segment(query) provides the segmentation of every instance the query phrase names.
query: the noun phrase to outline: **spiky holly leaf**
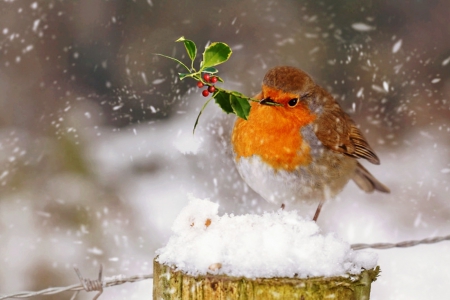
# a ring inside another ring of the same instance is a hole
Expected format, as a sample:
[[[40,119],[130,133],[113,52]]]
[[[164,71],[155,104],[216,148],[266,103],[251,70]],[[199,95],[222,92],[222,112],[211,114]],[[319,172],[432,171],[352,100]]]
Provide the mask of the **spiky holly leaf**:
[[[214,74],[218,72],[219,71],[215,68],[213,67],[209,67],[205,68],[201,71],[205,73]]]
[[[202,70],[209,67],[215,66],[219,64],[223,63],[228,60],[232,53],[232,51],[230,47],[226,44],[221,42],[217,42],[210,44],[205,50],[203,54],[202,69]]]
[[[220,90],[213,96],[215,100],[215,101],[224,112],[228,114],[230,113],[234,113],[234,111],[231,105],[230,96],[232,96],[228,93],[224,91]]]
[[[180,80],[182,80],[187,77],[192,77],[191,74],[192,73],[178,73]]]
[[[250,113],[251,104],[248,102],[248,98],[244,98],[233,94],[230,94],[230,100],[231,106],[235,114],[239,117],[245,120],[247,120]]]
[[[191,61],[194,61],[197,54],[197,49],[196,44],[192,41],[184,38],[184,36],[183,36],[176,40],[176,42],[183,42],[189,57],[190,57]]]

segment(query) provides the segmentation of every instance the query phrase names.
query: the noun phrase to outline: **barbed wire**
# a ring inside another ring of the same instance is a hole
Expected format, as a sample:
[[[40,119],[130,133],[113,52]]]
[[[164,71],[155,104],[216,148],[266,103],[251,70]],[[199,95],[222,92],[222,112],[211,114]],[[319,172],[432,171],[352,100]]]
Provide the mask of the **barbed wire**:
[[[369,248],[376,249],[383,249],[400,248],[404,248],[411,247],[422,244],[431,244],[436,243],[447,240],[450,240],[450,235],[446,235],[448,236],[443,236],[431,238],[427,238],[420,240],[415,240],[407,241],[396,243],[382,243],[368,244],[360,243],[356,244],[352,244],[351,247],[354,250],[360,250]]]
[[[84,279],[77,268],[74,268],[79,278],[81,283],[72,285],[65,287],[59,287],[49,288],[39,291],[33,292],[25,291],[14,294],[2,296],[0,294],[0,300],[14,298],[28,298],[40,295],[51,295],[73,290],[75,292],[71,299],[72,300],[76,297],[79,291],[96,291],[100,292],[94,296],[93,300],[98,299],[104,288],[119,285],[126,283],[132,283],[153,278],[153,274],[141,275],[137,275],[128,277],[120,276],[114,276],[103,281],[102,278],[102,265],[100,265],[99,277],[95,280]],[[369,248],[376,249],[381,249],[404,248],[411,247],[423,244],[432,244],[444,241],[450,241],[450,235],[443,236],[418,240],[413,240],[396,243],[385,243],[363,244],[365,243],[352,244],[351,247],[354,250],[360,250]]]
[[[121,275],[102,280],[102,265],[100,265],[99,278],[98,280],[91,280],[83,278],[76,267],[75,270],[76,271],[81,283],[72,285],[65,287],[57,287],[49,288],[39,291],[33,292],[27,291],[21,292],[14,294],[2,296],[0,294],[0,300],[12,298],[28,298],[40,295],[51,295],[60,293],[68,291],[73,291],[75,292],[71,299],[72,300],[76,297],[79,291],[99,291],[99,293],[94,296],[93,300],[97,299],[101,294],[104,288],[119,285],[126,283],[132,283],[153,278],[153,274],[139,275],[125,277]]]

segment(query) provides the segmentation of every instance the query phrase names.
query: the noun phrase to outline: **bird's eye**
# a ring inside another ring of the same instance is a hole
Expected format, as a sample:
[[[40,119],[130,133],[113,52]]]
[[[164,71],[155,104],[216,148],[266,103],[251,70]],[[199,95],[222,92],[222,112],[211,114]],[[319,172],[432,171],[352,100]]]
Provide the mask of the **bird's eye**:
[[[298,102],[298,98],[294,98],[290,100],[289,100],[288,104],[291,108],[292,107],[296,106]]]

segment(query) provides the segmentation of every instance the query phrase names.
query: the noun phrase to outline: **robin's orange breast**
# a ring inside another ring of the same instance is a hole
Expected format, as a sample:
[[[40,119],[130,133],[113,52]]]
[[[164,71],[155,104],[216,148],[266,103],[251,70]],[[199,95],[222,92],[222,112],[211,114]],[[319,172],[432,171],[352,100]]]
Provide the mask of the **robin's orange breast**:
[[[302,110],[297,109],[294,113],[285,107],[278,107],[261,105],[257,103],[252,103],[251,111],[248,120],[238,119],[235,124],[232,135],[232,141],[237,162],[242,157],[249,157],[255,155],[259,156],[261,160],[277,170],[281,170],[292,171],[303,165],[308,165],[311,161],[310,148],[308,143],[302,139],[301,128],[309,124],[314,121],[315,116],[309,112],[306,106]]]

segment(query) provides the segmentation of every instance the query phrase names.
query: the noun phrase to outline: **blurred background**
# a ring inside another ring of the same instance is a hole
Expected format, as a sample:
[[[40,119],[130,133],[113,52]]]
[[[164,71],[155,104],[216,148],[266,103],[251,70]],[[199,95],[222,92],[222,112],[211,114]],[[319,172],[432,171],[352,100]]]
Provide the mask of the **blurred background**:
[[[219,67],[224,87],[252,95],[258,92],[265,72],[276,65],[291,65],[303,69],[336,97],[342,106],[360,126],[381,160],[381,166],[364,165],[392,190],[391,195],[364,194],[351,182],[337,199],[324,205],[319,224],[325,232],[333,231],[350,243],[396,242],[450,234],[450,25],[450,4],[449,0],[343,1],[326,0],[282,1],[231,0],[227,1],[198,0],[74,1],[4,1],[0,4],[0,295],[72,284],[78,282],[73,267],[78,266],[85,277],[96,278],[100,262],[104,265],[104,276],[151,274],[154,252],[168,241],[172,221],[188,200],[188,194],[218,202],[222,213],[258,213],[279,208],[269,205],[243,183],[234,167],[229,140],[234,116],[224,114],[213,103],[205,110],[194,136],[192,132],[195,119],[205,100],[190,79],[180,82],[176,73],[182,70],[173,61],[151,54],[156,52],[173,56],[188,62],[183,45],[174,41],[181,36],[196,41],[200,54],[208,42],[223,41],[234,50],[231,59]],[[449,299],[450,263],[450,242],[404,249],[378,250],[382,276],[373,284],[372,299]],[[151,299],[151,280],[106,289],[100,299]],[[60,299],[72,296],[68,293],[33,299]],[[92,299],[93,294],[81,293],[77,299]]]

